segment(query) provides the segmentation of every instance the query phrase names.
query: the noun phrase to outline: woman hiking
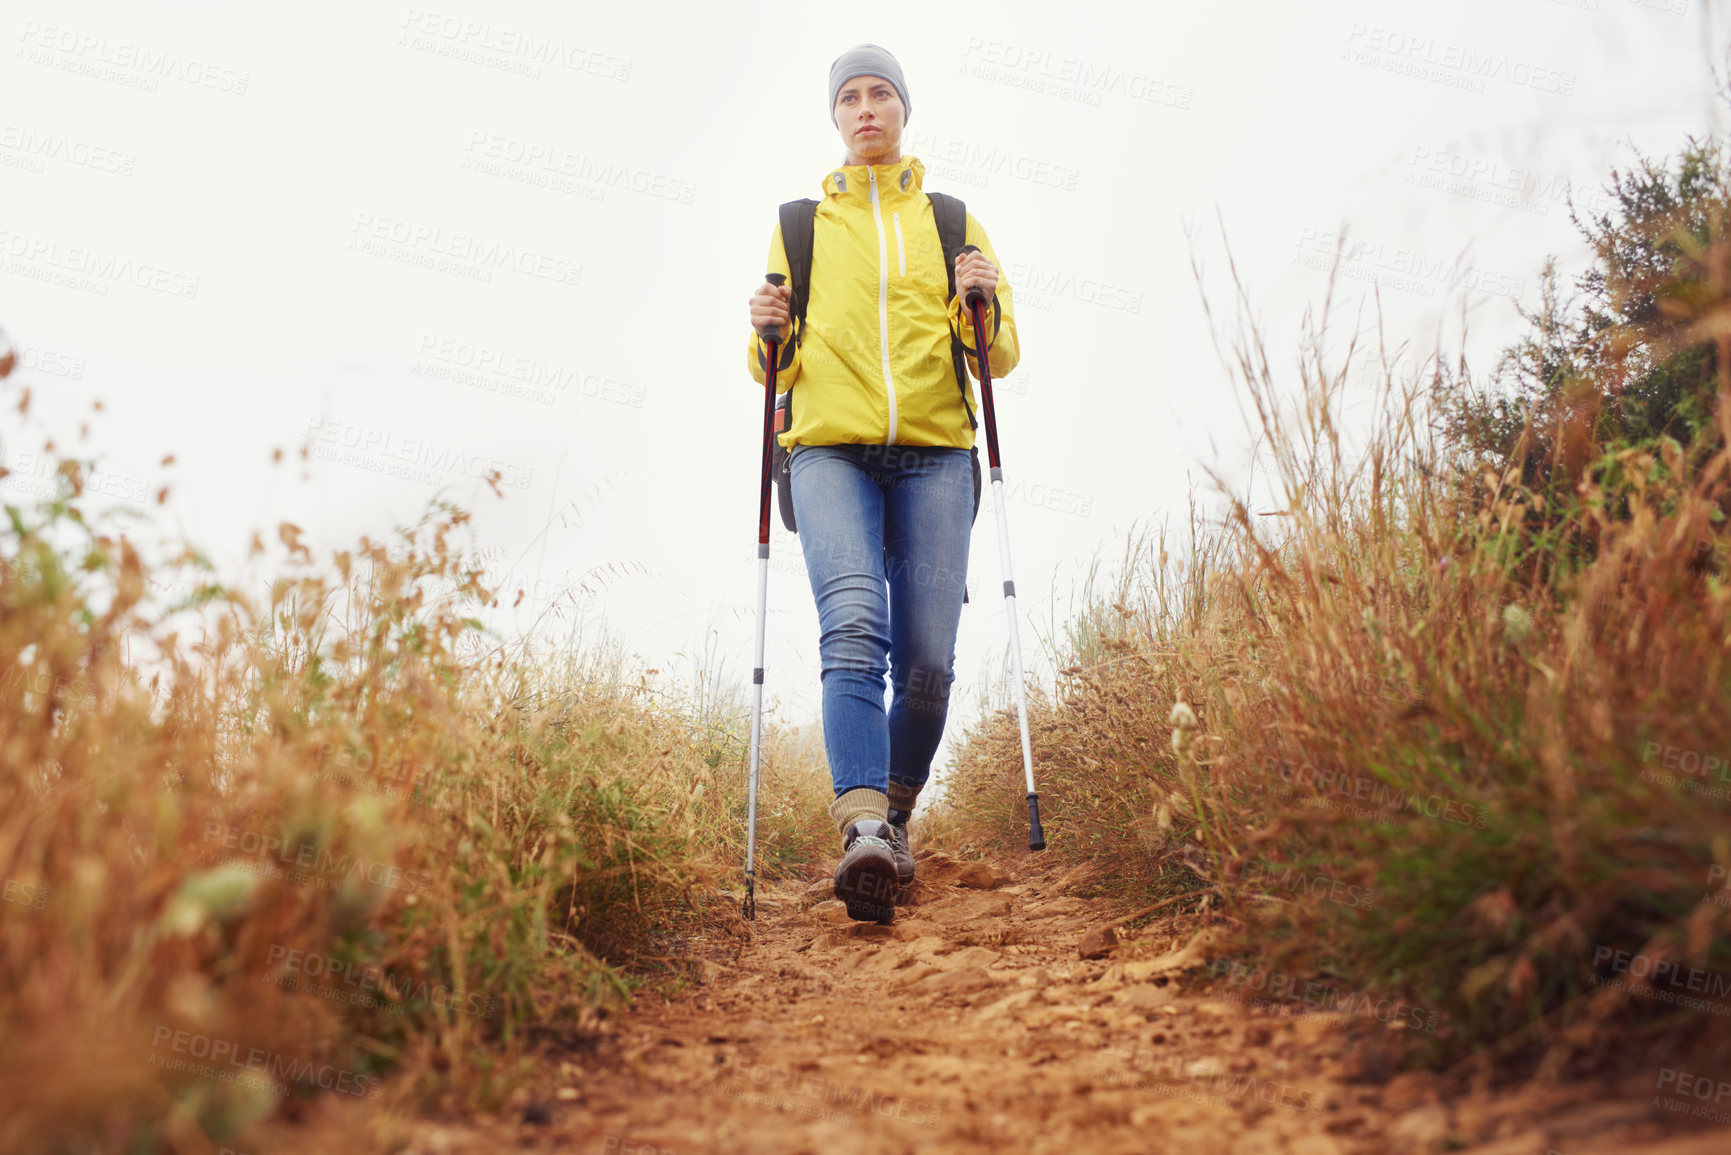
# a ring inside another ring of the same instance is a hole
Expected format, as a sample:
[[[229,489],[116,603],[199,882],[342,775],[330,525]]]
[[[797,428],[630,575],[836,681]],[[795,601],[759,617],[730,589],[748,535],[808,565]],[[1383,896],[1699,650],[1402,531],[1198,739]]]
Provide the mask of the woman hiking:
[[[823,726],[835,797],[829,809],[844,839],[834,890],[856,921],[892,921],[896,890],[911,883],[915,869],[907,827],[944,732],[975,505],[974,391],[952,359],[952,333],[961,339],[972,373],[979,339],[962,302],[973,287],[988,298],[986,348],[993,379],[1009,373],[1019,360],[1010,292],[985,232],[970,213],[966,220],[967,251],[954,256],[955,296],[930,199],[922,189],[923,164],[900,150],[910,105],[901,66],[886,49],[863,43],[835,59],[828,78],[831,113],[845,150],[844,164],[826,175],[814,219],[809,297],[803,324],[793,325],[790,286],[764,283],[751,295],[748,366],[760,387],[765,381],[767,347],[759,332],[780,332],[777,390],[795,389],[790,426],[778,436],[787,451],[794,514],[819,618]],[[770,243],[768,270],[787,276],[791,271],[779,224]],[[887,713],[883,694],[887,668],[893,694]]]

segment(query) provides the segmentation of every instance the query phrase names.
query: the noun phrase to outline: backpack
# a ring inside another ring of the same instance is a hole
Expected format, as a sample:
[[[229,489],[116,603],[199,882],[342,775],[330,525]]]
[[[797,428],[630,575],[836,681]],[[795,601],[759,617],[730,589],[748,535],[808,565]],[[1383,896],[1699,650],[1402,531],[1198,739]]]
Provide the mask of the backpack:
[[[809,198],[783,203],[779,211],[782,238],[790,272],[792,332],[782,364],[785,368],[802,333],[809,296],[817,201]],[[967,214],[963,200],[941,193],[928,193],[942,248],[952,299],[956,292],[954,260],[965,243]],[[788,532],[797,533],[791,490],[789,454],[777,437],[772,439],[772,474],[775,480],[781,519]],[[952,330],[951,345],[953,367],[971,428],[979,427],[967,398],[966,352],[958,336]],[[778,434],[792,425],[792,385],[776,399],[773,428]],[[974,517],[976,521],[982,489],[978,447],[970,449],[974,498]]]

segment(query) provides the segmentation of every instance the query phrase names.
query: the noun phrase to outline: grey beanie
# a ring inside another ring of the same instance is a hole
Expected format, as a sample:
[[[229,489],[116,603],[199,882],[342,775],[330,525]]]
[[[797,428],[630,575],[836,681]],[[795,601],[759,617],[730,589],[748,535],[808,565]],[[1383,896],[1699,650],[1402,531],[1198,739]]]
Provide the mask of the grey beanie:
[[[829,102],[833,123],[838,123],[834,109],[840,89],[847,81],[862,76],[878,76],[888,80],[895,89],[904,106],[904,122],[912,112],[901,67],[892,54],[878,45],[867,43],[858,45],[839,56],[832,64],[829,83]]]

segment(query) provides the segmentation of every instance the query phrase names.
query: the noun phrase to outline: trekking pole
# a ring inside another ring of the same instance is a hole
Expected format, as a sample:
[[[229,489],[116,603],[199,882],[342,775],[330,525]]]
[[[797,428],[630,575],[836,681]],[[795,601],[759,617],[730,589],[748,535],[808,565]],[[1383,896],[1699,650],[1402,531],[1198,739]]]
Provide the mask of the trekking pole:
[[[977,287],[971,287],[966,294],[975,336],[975,349],[987,437],[990,473],[996,516],[998,546],[1006,610],[1006,620],[1012,652],[1015,696],[1018,708],[1030,826],[1029,845],[1031,850],[1043,850],[1046,844],[1039,813],[1039,800],[1034,781],[1023,670],[1003,485],[985,333],[985,297]],[[962,246],[958,254],[980,250],[972,244]]]
[[[747,919],[755,919],[754,872],[755,832],[762,724],[769,547],[771,524],[772,445],[779,345],[779,328],[770,326],[759,333],[766,343],[766,364],[757,556],[758,561],[756,630],[754,653],[752,723],[748,785],[748,837],[745,867],[745,894],[742,914]],[[765,276],[770,285],[781,286],[786,279],[782,274],[770,273]]]

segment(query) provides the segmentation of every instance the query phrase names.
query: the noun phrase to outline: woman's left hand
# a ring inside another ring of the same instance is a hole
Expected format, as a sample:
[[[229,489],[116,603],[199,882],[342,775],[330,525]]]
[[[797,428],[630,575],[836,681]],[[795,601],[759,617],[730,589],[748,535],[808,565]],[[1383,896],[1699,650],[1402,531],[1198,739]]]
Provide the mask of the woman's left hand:
[[[979,250],[959,254],[955,264],[957,291],[965,305],[969,288],[978,287],[988,300],[994,295],[999,276],[998,267]]]

